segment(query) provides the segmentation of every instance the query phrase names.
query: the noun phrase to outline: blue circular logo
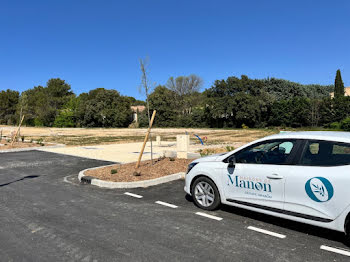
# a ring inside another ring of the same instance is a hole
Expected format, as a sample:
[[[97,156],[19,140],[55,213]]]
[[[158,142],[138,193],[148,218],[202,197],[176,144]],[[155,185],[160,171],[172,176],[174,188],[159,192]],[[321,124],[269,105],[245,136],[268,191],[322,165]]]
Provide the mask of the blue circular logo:
[[[305,190],[308,196],[313,200],[317,202],[324,202],[328,201],[333,197],[334,191],[333,187],[329,180],[323,177],[315,177],[308,180],[305,185]]]

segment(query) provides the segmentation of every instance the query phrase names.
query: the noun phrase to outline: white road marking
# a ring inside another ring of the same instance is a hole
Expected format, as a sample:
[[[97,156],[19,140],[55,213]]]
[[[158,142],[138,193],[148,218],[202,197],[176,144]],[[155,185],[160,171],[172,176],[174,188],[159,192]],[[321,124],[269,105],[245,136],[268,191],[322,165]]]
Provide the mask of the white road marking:
[[[74,185],[78,185],[68,180],[68,177],[72,176],[73,175],[69,175],[67,176],[65,176],[63,180],[64,182],[69,183]]]
[[[273,232],[266,230],[258,228],[252,226],[248,226],[248,229],[262,233],[273,236],[279,238],[286,238],[286,236],[284,235]]]
[[[143,196],[131,193],[127,192],[126,192],[123,194],[137,198],[142,198]]]
[[[319,247],[321,248],[320,249],[336,253],[341,254],[346,256],[350,256],[350,251],[348,250],[335,248],[323,245]]]
[[[197,215],[205,217],[212,219],[217,220],[219,221],[223,219],[223,218],[215,216],[200,212],[196,212],[196,216]]]
[[[43,229],[42,227],[39,227],[31,231],[31,233],[34,233],[39,231]]]
[[[154,203],[158,204],[172,208],[178,208],[178,206],[164,202],[160,201],[157,201]]]

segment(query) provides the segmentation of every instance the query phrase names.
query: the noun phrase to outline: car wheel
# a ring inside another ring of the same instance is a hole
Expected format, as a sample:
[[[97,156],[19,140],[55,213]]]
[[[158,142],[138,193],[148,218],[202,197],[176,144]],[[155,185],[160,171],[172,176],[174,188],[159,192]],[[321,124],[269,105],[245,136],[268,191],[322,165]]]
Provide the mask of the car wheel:
[[[345,244],[348,246],[350,246],[350,214],[349,214],[345,222],[344,228],[345,232]]]
[[[218,208],[221,202],[219,192],[216,186],[213,182],[213,181],[206,177],[198,177],[194,182],[191,191],[194,202],[197,206],[205,210],[214,210]]]

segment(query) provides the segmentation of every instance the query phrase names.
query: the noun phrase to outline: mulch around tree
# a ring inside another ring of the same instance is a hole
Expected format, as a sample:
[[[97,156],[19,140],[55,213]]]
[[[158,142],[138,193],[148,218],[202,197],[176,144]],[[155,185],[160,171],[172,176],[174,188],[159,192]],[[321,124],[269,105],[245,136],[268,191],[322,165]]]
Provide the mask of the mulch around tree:
[[[150,160],[146,161],[142,161],[138,169],[135,168],[136,163],[118,164],[112,166],[104,167],[86,171],[84,175],[95,177],[102,180],[117,182],[130,182],[148,180],[157,178],[181,172],[186,172],[188,164],[194,160],[192,159],[163,158],[154,160],[153,166]],[[133,175],[136,171],[139,175],[137,176]]]

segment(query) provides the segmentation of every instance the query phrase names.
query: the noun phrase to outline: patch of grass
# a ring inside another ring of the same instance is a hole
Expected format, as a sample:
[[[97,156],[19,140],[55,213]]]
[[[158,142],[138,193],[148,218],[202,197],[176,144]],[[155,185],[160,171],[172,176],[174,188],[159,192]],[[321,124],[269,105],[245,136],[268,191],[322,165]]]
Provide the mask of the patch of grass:
[[[234,150],[235,148],[232,146],[226,146],[226,151],[229,152]]]
[[[200,149],[199,152],[201,156],[201,157],[210,155],[214,154],[223,153],[229,152],[227,150],[227,148],[221,147],[219,148],[208,148]]]
[[[37,141],[38,146],[39,145],[43,145],[43,139],[41,138],[40,137]]]
[[[139,142],[143,141],[144,137],[145,136],[77,136],[67,135],[63,136],[61,135],[59,136],[55,136],[45,137],[45,140],[48,142],[75,146],[94,145],[110,143],[122,143],[135,142]],[[41,139],[42,140],[41,136],[40,138],[37,138],[37,140]]]

